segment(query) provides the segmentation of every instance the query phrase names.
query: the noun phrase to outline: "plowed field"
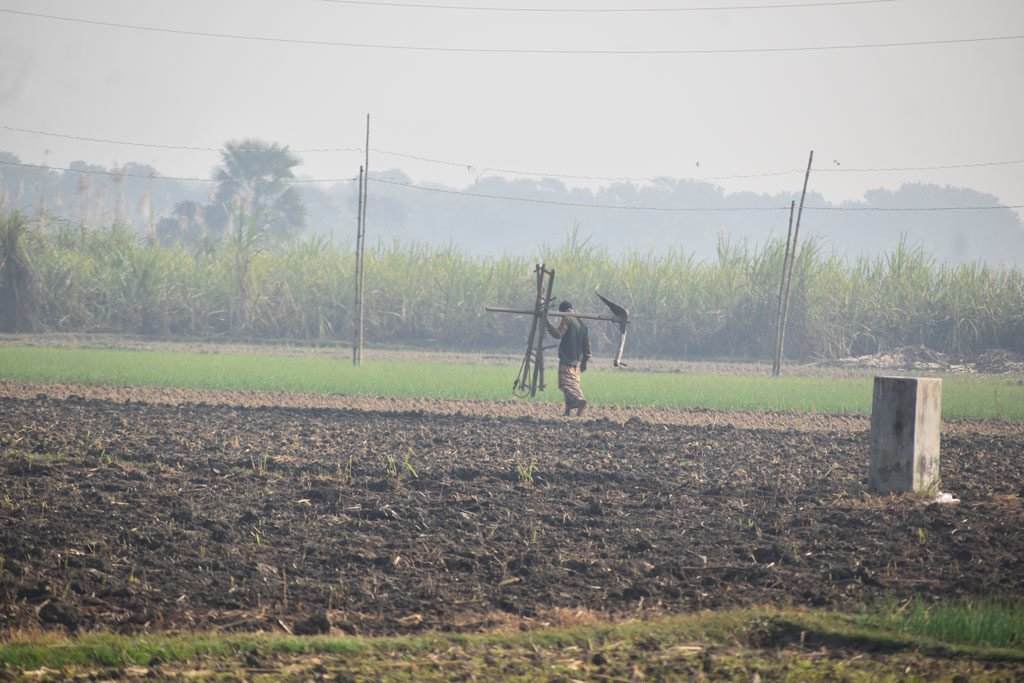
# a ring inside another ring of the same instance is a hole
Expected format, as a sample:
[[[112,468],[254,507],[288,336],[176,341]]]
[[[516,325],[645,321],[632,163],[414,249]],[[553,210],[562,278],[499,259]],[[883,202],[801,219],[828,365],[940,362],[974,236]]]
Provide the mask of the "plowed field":
[[[942,434],[942,488],[960,499],[959,505],[927,505],[920,497],[867,494],[868,422],[863,418],[596,408],[585,419],[562,419],[553,404],[418,401],[0,383],[0,628],[147,630],[207,629],[384,634],[430,629],[476,630],[757,604],[846,606],[884,596],[1024,595],[1024,458],[1024,428],[1016,424],[948,422]]]

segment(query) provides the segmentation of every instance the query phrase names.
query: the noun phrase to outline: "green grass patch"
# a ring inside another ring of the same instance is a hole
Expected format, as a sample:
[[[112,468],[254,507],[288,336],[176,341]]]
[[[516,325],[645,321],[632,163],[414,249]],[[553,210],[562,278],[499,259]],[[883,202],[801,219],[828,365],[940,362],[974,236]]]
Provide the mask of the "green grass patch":
[[[220,680],[230,671],[234,680],[307,680],[311,679],[439,681],[457,679],[496,680],[753,680],[756,673],[764,680],[953,680],[979,670],[1010,680],[1024,671],[1024,646],[998,648],[960,644],[876,625],[863,627],[850,617],[823,610],[798,611],[754,608],[615,623],[583,623],[539,630],[481,634],[429,633],[408,637],[368,638],[255,633],[251,634],[117,635],[99,632],[72,637],[45,635],[9,637],[0,642],[0,671],[23,673],[46,671],[71,677],[89,672],[115,678],[120,674],[173,678],[185,674],[189,680]]]
[[[665,373],[617,373],[611,370],[584,375],[585,393],[593,402],[685,408],[707,408],[719,410],[790,411],[805,413],[851,414],[870,415],[873,392],[873,377],[849,378],[771,377],[744,375]],[[996,376],[952,376],[943,378],[942,413],[946,418],[1024,420],[1024,384],[1019,379]]]
[[[514,371],[507,367],[396,361],[365,361],[361,367],[353,366],[350,358],[307,357],[291,355],[282,356],[259,354],[203,353],[75,348],[0,347],[0,378],[20,381],[177,387],[222,390],[290,391],[314,393],[462,399],[509,398]]]
[[[201,634],[172,636],[156,635],[125,636],[97,631],[70,638],[49,634],[32,637],[12,638],[0,646],[0,665],[21,670],[46,668],[147,666],[156,663],[177,663],[198,660],[222,660],[257,652],[301,654],[328,653],[355,656],[367,650],[370,641],[344,638],[300,638],[291,636],[266,634],[252,635]]]
[[[281,391],[453,399],[509,399],[516,369],[505,365],[368,360],[356,368],[347,357],[183,352],[17,346],[0,346],[0,378],[28,382],[57,382],[135,386],[171,386],[202,389]],[[786,411],[839,414],[871,414],[872,378],[806,378],[621,371],[594,369],[583,375],[584,391],[593,403],[725,410]],[[943,388],[943,415],[950,418],[1024,420],[1024,384],[1019,379],[996,376],[944,377]],[[560,402],[553,369],[548,376],[549,387],[538,400]]]
[[[858,625],[919,635],[947,642],[992,647],[1024,647],[1024,601],[1002,601],[991,599],[964,599],[948,602],[936,602],[919,596],[914,599],[904,602],[891,602],[867,611],[858,617]]]

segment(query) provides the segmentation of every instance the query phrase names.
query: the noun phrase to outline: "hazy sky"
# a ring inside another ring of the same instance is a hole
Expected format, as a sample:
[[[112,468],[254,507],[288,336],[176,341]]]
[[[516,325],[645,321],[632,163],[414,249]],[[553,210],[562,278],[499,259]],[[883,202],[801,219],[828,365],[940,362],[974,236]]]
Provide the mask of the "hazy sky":
[[[811,187],[832,201],[860,198],[866,189],[919,181],[965,186],[996,195],[1006,205],[1024,203],[1024,0],[727,0],[396,0],[391,3],[296,0],[0,0],[0,148],[17,154],[24,162],[62,167],[77,159],[110,166],[130,161],[150,164],[164,175],[208,178],[218,153],[81,141],[11,129],[157,145],[217,148],[228,140],[251,136],[301,149],[363,147],[370,114],[371,170],[402,168],[414,179],[468,188],[481,174],[514,176],[496,169],[574,176],[710,178],[730,191],[799,191],[810,149],[816,154]],[[361,152],[304,152],[299,174],[322,179],[355,177],[362,162]],[[855,170],[968,165],[989,164],[955,169],[871,172]],[[384,151],[450,162],[442,165],[388,154]],[[564,177],[568,185],[597,183]],[[853,46],[922,43],[883,47]]]

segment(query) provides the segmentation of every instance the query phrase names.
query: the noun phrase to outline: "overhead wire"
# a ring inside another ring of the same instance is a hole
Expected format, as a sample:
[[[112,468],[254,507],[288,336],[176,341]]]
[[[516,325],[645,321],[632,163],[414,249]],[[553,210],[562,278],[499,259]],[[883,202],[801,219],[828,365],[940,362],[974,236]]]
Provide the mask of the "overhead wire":
[[[444,188],[439,188],[400,182],[377,178],[367,178],[369,182],[405,187],[425,191],[473,197],[485,199],[493,199],[582,208],[625,210],[652,212],[742,212],[765,211],[789,211],[791,206],[757,207],[681,207],[629,206],[562,201],[468,192]],[[803,207],[809,210],[851,211],[923,211],[1017,209],[1024,208],[1024,205],[998,205],[994,206],[915,207]]]
[[[647,211],[773,211],[789,207],[711,207],[707,208],[687,207],[624,206],[620,205],[587,203],[583,202],[566,202],[555,200],[548,200],[537,198],[520,197],[461,191],[451,189],[417,185],[378,178],[368,178],[369,182],[391,185],[438,193],[466,196],[485,199],[496,199],[541,204],[584,208]]]
[[[759,173],[678,177],[663,175],[653,177],[607,176],[556,173],[543,171],[482,167],[478,164],[438,159],[424,156],[371,147],[370,151],[380,154],[469,170],[479,177],[488,172],[515,175],[562,179],[613,182],[651,183],[664,180],[677,181],[700,181],[735,180],[778,176],[804,173],[805,169],[796,168],[777,171],[767,171]],[[823,167],[814,171],[824,173],[909,172],[959,169],[1024,164],[1024,159],[989,161],[941,165],[894,167],[870,167],[866,168],[846,167]],[[224,151],[223,147],[215,147],[159,144],[58,133],[0,124],[0,129],[72,140],[133,146],[147,148],[193,151]],[[364,147],[333,148],[322,147],[318,148],[287,148],[291,153],[335,153],[366,152]],[[232,149],[237,152],[265,152],[266,148]]]
[[[768,177],[804,173],[806,169],[793,169],[746,174],[736,174],[716,176],[694,176],[683,178],[667,176],[648,177],[574,175],[535,171],[529,171],[498,168],[483,168],[479,174],[489,171],[497,173],[531,176],[585,180],[641,182],[654,182],[660,180],[697,180],[701,181],[742,179]],[[831,173],[854,172],[903,172],[956,169],[1005,165],[1024,164],[1024,159],[1017,160],[995,161],[914,167],[840,168],[828,167],[814,170]],[[373,152],[431,163],[476,170],[477,166],[472,164],[442,160],[374,148],[370,148]]]
[[[724,5],[689,7],[631,7],[609,8],[581,8],[482,6],[468,6],[390,2],[377,2],[369,0],[321,0],[329,3],[381,7],[391,7],[417,9],[486,12],[553,13],[656,13],[766,10],[880,4],[903,1],[901,0],[839,0],[835,2],[805,2],[789,4],[741,5],[732,6]]]
[[[47,19],[129,29],[218,38],[332,46],[431,51],[539,54],[710,54],[776,52],[930,45],[1022,39],[1024,35],[995,36],[971,38],[865,44],[763,48],[661,50],[564,50],[440,47],[372,44],[309,40],[190,31],[75,18],[0,8],[0,12]],[[552,8],[470,7],[392,2],[371,2],[363,0],[326,0],[340,3],[428,9],[558,12],[624,12],[750,10],[880,4],[900,0],[852,0],[836,2],[811,2],[788,4],[669,8],[586,8],[566,9]],[[800,169],[741,175],[705,176],[680,179],[671,177],[643,178],[560,174],[497,168],[483,168],[479,173],[473,165],[372,148],[378,153],[468,169],[480,176],[487,172],[595,181],[653,182],[659,180],[726,180],[784,175],[804,172]],[[371,178],[370,181],[430,191],[485,198],[604,209],[622,209],[648,211],[727,211],[778,210],[785,207],[715,207],[711,208],[624,206],[579,203],[484,194],[429,187]],[[145,143],[70,135],[0,125],[3,129],[75,140],[188,151],[223,151],[223,148]],[[823,173],[921,171],[1019,164],[1024,160],[1012,160],[936,166],[888,168],[823,168],[814,170]],[[220,182],[206,178],[148,175],[89,169],[72,169],[3,161],[8,165],[59,171],[198,182]],[[1024,207],[1012,205],[1006,206],[935,207],[913,208],[877,207],[807,207],[827,210],[915,211],[968,210]],[[331,152],[363,152],[363,147],[317,148],[287,150],[298,153]],[[356,178],[314,179],[293,179],[260,182],[316,183],[335,182],[351,182]],[[266,151],[255,149],[239,149],[234,151]]]
[[[966,163],[947,165],[938,165],[915,167],[890,167],[868,168],[842,168],[826,167],[814,170],[827,173],[858,172],[893,172],[916,171],[943,170],[1021,164],[1024,164],[1024,160],[1007,160],[1005,161],[997,161]]]
[[[62,172],[102,175],[126,178],[136,178],[156,180],[170,180],[188,182],[219,183],[223,181],[217,179],[192,177],[168,176],[157,174],[128,173],[116,170],[84,169],[79,169],[1,160],[0,164],[12,166]],[[316,179],[290,178],[268,180],[254,179],[246,182],[273,184],[304,184],[348,182],[354,181],[358,178],[338,178]]]
[[[371,147],[370,151],[386,155],[470,170],[479,177],[488,172],[527,176],[540,176],[565,179],[616,182],[652,182],[663,179],[678,180],[683,179],[664,176],[650,178],[623,176],[603,176],[568,174],[486,167],[478,171],[475,165],[467,163],[442,160],[416,155]],[[0,124],[0,129],[72,140],[123,145],[147,148],[194,151],[224,151],[223,147],[219,148],[196,146],[157,144],[65,134],[22,128]],[[687,180],[724,180],[778,176],[802,172],[801,168],[788,170],[739,175],[713,176],[704,176],[685,178]],[[326,152],[346,153],[366,151],[361,146],[348,148],[333,148],[287,149],[295,153]],[[267,150],[257,149],[232,149],[236,152],[262,152]]]
[[[72,140],[123,145],[150,148],[193,151],[212,151],[219,152],[224,151],[225,147],[209,147],[148,143],[56,133],[31,129],[21,128],[0,124],[0,129]],[[352,148],[320,148],[298,149],[286,148],[289,152],[298,153],[331,152],[363,152],[362,146]],[[266,152],[263,148],[235,148],[230,151],[239,152]]]
[[[430,52],[461,53],[571,55],[673,55],[783,53],[809,51],[866,49],[957,44],[1015,40],[1024,39],[1024,35],[985,36],[981,37],[859,44],[755,48],[671,49],[569,49],[479,48],[441,46],[423,46],[300,39],[184,30],[86,19],[0,8],[0,12],[25,16],[102,26],[171,34],[262,42],[268,42],[320,46]]]
[[[395,186],[438,193],[479,198],[581,208],[653,212],[744,212],[789,210],[789,206],[759,207],[728,206],[724,207],[684,207],[632,206],[551,200],[471,192],[413,184],[378,178],[366,178],[368,182]],[[170,180],[192,182],[219,183],[219,179],[165,176],[153,174],[126,173],[114,170],[76,169],[1,160],[0,164],[19,167],[64,172],[157,180]],[[986,206],[915,207],[804,207],[810,210],[848,211],[954,211],[1008,209],[1024,209],[1024,205],[990,205]],[[254,179],[246,181],[256,184],[304,184],[354,182],[357,178],[312,179],[288,178],[270,180]]]
[[[476,166],[471,164],[440,160],[431,158],[396,152],[371,147],[371,151],[387,155],[460,168],[471,169],[479,177],[488,172],[527,176],[537,176],[564,179],[615,182],[631,182],[635,183],[654,182],[660,180],[726,180],[777,176],[803,172],[801,169],[721,176],[705,176],[682,178],[666,176],[648,177],[579,175],[485,167],[478,171]]]

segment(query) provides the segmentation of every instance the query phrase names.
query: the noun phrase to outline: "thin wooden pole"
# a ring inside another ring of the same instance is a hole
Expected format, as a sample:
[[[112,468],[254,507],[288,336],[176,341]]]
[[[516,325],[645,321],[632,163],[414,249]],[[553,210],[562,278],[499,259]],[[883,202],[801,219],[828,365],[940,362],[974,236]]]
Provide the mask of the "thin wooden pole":
[[[360,295],[358,310],[358,365],[361,365],[363,346],[364,312],[365,306],[365,259],[367,224],[366,215],[368,199],[369,162],[370,116],[367,113],[367,121],[365,155],[365,174],[362,186],[361,213],[362,239],[359,252],[359,283],[358,287]]]
[[[538,387],[542,392],[546,387],[544,376],[544,356],[543,358],[545,336],[547,328],[548,312],[555,273],[554,269],[547,270],[542,263],[539,283],[547,273],[547,287],[541,291],[542,296],[538,300],[541,305],[539,327],[537,337],[536,357],[532,390],[533,396]]]
[[[361,347],[361,322],[360,317],[362,293],[361,288],[361,261],[360,256],[363,237],[362,216],[363,189],[364,177],[364,169],[361,165],[359,176],[357,213],[357,238],[355,252],[354,274],[355,278],[354,286],[353,319],[354,323],[353,338],[353,364],[357,366],[361,363],[360,353]]]
[[[773,360],[773,376],[778,376],[781,369],[780,367],[782,318],[783,294],[787,277],[787,269],[790,253],[790,248],[792,237],[795,200],[791,202],[786,245],[785,244],[784,260],[781,273],[776,320],[776,343],[775,354]]]
[[[802,190],[800,202],[795,225],[790,259],[783,307],[782,322],[778,348],[779,368],[779,374],[781,374],[781,368],[786,327],[788,319],[788,309],[791,290],[792,274],[796,255],[797,241],[806,192],[813,161],[813,150],[811,150]]]

